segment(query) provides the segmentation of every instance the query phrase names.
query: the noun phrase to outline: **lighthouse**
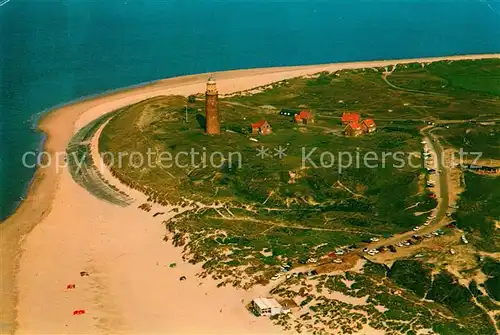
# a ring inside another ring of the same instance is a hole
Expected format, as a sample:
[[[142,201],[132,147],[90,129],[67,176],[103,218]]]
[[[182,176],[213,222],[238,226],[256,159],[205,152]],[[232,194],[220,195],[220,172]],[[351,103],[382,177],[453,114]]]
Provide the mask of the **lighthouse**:
[[[220,129],[217,103],[218,99],[218,93],[215,80],[212,76],[208,80],[206,88],[206,133],[210,135],[213,134],[220,134]]]

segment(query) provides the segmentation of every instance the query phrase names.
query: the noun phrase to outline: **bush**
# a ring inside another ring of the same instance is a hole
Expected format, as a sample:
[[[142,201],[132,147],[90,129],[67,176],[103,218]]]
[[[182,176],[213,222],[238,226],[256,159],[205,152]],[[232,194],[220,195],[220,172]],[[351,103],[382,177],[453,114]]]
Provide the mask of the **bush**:
[[[376,263],[368,261],[365,264],[363,269],[365,274],[371,274],[385,277],[387,273],[388,269],[388,267],[383,264]]]
[[[483,294],[479,289],[476,282],[473,279],[469,284],[469,289],[473,296],[477,297],[482,295]]]
[[[500,262],[497,261],[491,258],[486,258],[482,267],[482,272],[489,276],[500,276]]]
[[[427,298],[435,301],[444,304],[452,310],[454,314],[460,317],[482,314],[481,309],[471,301],[472,296],[469,290],[465,287],[459,284],[451,274],[447,273],[440,273],[435,276],[431,288],[428,293]]]
[[[489,278],[484,284],[489,296],[497,301],[500,301],[500,276],[494,276],[496,277]]]
[[[425,268],[421,262],[414,260],[397,260],[388,272],[388,277],[395,281],[399,285],[412,291],[420,297],[424,297],[431,285],[431,279],[430,270]]]

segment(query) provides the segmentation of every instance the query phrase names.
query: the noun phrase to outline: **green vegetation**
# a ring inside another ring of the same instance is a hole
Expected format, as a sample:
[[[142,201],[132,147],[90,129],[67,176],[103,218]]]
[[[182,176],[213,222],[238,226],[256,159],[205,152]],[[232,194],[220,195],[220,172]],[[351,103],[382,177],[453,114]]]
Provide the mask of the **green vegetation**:
[[[440,273],[435,275],[433,280],[431,289],[428,291],[427,298],[446,305],[459,317],[476,317],[483,312],[471,301],[472,296],[469,290],[465,287],[460,285],[452,275],[447,273]]]
[[[363,271],[365,274],[369,274],[384,277],[387,275],[388,268],[385,265],[368,261],[367,261],[363,267]]]
[[[478,301],[489,309],[493,309],[495,305],[485,297],[480,297],[481,293],[477,287],[476,282],[471,282],[469,288],[460,285],[454,276],[445,271],[431,276],[431,270],[419,261],[411,260],[399,260],[394,263],[389,272],[389,278],[400,286],[409,290],[421,298],[434,301],[446,307],[458,318],[467,323],[473,322],[472,320],[481,320],[481,324],[484,329],[490,328],[491,321],[481,308],[473,301],[473,296],[479,296]]]
[[[472,94],[479,97],[500,96],[500,63],[497,58],[489,60],[440,61],[429,64],[424,67],[417,63],[406,65],[398,66],[395,71],[391,76],[391,82],[398,86],[408,89],[419,90],[430,93],[469,98]]]
[[[484,285],[486,289],[489,296],[497,301],[500,301],[500,262],[490,258],[486,258],[482,268],[483,273],[490,277],[485,281]]]
[[[274,296],[305,302],[300,305],[310,308],[279,323],[287,329],[294,328],[297,332],[304,331],[311,333],[320,329],[327,329],[326,333],[353,333],[365,323],[376,329],[383,330],[387,334],[415,334],[429,328],[439,334],[453,335],[460,334],[494,334],[495,330],[487,315],[477,306],[457,293],[464,289],[460,285],[442,281],[448,274],[439,275],[434,284],[436,291],[440,291],[440,297],[434,296],[440,301],[432,302],[429,297],[423,300],[411,290],[401,289],[392,279],[366,272],[365,266],[365,273],[347,272],[343,275],[322,275],[306,279],[292,278],[274,288],[271,292]],[[454,306],[447,305],[452,301],[459,304],[457,312]],[[408,263],[406,268],[412,267],[417,268],[413,263]],[[470,311],[463,310],[470,303]],[[329,293],[336,293],[333,299]],[[451,300],[444,303],[442,298]],[[346,286],[346,280],[352,283]],[[369,269],[373,265],[367,265]]]
[[[457,221],[457,226],[467,232],[468,239],[477,247],[482,250],[493,252],[500,251],[500,236],[496,231],[496,222],[500,217],[500,179],[487,176],[479,175],[469,172],[464,172],[465,190],[461,195],[458,203],[459,208],[454,215]]]
[[[256,284],[265,284],[286,264],[296,267],[312,258],[327,261],[323,256],[341,246],[361,243],[374,236],[380,237],[403,232],[423,223],[426,215],[419,215],[435,207],[437,202],[426,195],[422,167],[396,167],[396,157],[387,156],[383,167],[380,158],[387,152],[420,153],[423,121],[432,120],[443,126],[435,130],[445,145],[463,148],[467,151],[483,151],[488,158],[499,158],[498,126],[477,124],[468,120],[495,122],[499,116],[498,84],[500,60],[439,62],[422,67],[419,63],[399,66],[389,75],[383,75],[384,69],[348,70],[283,81],[259,88],[259,93],[242,92],[219,99],[222,134],[217,137],[204,135],[204,102],[201,97],[161,96],[143,101],[118,111],[105,127],[99,142],[99,151],[124,157],[120,164],[104,156],[113,174],[128,185],[149,195],[148,203],[139,206],[147,212],[151,202],[189,206],[193,209],[165,223],[168,232],[163,239],[183,248],[186,261],[203,264],[203,276],[213,276],[220,284],[248,288]],[[305,311],[295,321],[291,315],[274,320],[286,328],[296,321],[295,331],[315,331],[317,325],[327,325],[330,332],[352,333],[366,323],[389,334],[417,334],[420,330],[429,329],[441,334],[494,334],[495,330],[486,310],[495,311],[500,297],[499,264],[487,259],[482,268],[488,279],[479,287],[473,280],[467,288],[448,272],[432,273],[430,265],[414,260],[397,260],[391,268],[372,262],[365,263],[362,273],[348,272],[344,275],[291,278],[271,292],[285,298],[295,298]],[[459,228],[464,229],[471,244],[484,251],[499,251],[500,238],[496,231],[500,215],[500,179],[464,172],[464,192],[461,196],[454,217]],[[339,119],[342,112],[355,110],[377,121],[376,133],[355,138],[344,137]],[[312,110],[316,122],[300,126],[278,113],[281,108]],[[85,140],[108,119],[99,121],[76,138],[71,149],[79,158],[88,151]],[[250,133],[250,123],[266,119],[273,128],[273,133],[265,136]],[[362,159],[366,152],[374,152],[379,158],[375,167],[356,166],[356,155]],[[333,291],[366,301],[356,304],[328,298]],[[338,158],[341,152],[352,152],[354,166],[344,168]],[[132,153],[139,153],[151,160],[144,166]],[[267,158],[257,156],[261,149],[267,150]],[[286,155],[277,157],[280,146]],[[292,291],[287,284],[300,284]],[[482,294],[483,285],[489,296]],[[87,182],[88,189],[97,188]],[[88,171],[94,171],[90,161]],[[83,178],[73,173],[74,179]]]
[[[477,297],[482,295],[482,293],[479,289],[477,284],[476,281],[472,280],[469,284],[468,289],[469,287],[469,290],[473,296]]]
[[[388,277],[390,278],[399,285],[412,291],[419,296],[423,298],[426,294],[431,286],[431,280],[430,269],[427,269],[420,261],[412,260],[399,260],[394,263],[389,272]]]
[[[463,148],[463,159],[467,162],[471,162],[476,159],[477,153],[481,153],[481,159],[491,158],[494,159],[500,159],[500,126],[495,123],[477,121],[479,122],[452,125],[447,129],[441,129],[441,131],[436,131],[435,133],[440,135],[447,144],[458,149]]]

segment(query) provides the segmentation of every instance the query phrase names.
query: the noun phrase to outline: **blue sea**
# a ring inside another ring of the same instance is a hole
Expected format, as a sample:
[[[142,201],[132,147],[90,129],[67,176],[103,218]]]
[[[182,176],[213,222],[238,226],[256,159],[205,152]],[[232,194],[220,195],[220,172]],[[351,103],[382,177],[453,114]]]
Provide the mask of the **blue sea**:
[[[25,193],[35,169],[22,166],[23,153],[40,149],[43,136],[34,129],[41,114],[62,103],[109,90],[172,76],[231,69],[334,62],[463,54],[500,52],[500,3],[492,1],[442,1],[436,0],[348,1],[198,0],[0,0],[0,221],[12,213]]]

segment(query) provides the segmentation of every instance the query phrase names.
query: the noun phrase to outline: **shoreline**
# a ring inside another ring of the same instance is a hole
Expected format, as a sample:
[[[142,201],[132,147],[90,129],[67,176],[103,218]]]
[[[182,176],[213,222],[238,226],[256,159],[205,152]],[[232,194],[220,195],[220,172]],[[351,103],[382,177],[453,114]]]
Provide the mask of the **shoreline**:
[[[178,94],[178,92],[202,92],[208,74],[215,74],[222,94],[249,89],[272,82],[318,72],[372,67],[415,62],[425,63],[443,60],[473,60],[489,58],[500,58],[500,54],[485,54],[483,55],[464,55],[396,60],[385,60],[298,66],[261,68],[226,71],[183,76],[153,81],[82,98],[49,110],[38,118],[37,130],[44,134],[43,149],[53,155],[57,152],[65,151],[67,144],[74,132],[98,116],[116,109],[118,105],[129,104],[151,96],[162,94]],[[18,330],[18,313],[15,308],[19,303],[18,285],[20,268],[20,260],[24,252],[33,250],[26,247],[26,239],[35,228],[48,217],[57,205],[56,197],[61,186],[68,184],[67,180],[61,181],[62,177],[67,171],[56,171],[50,167],[45,169],[37,169],[27,190],[25,198],[13,213],[0,224],[1,250],[1,279],[2,285],[0,295],[0,333],[9,333]]]

